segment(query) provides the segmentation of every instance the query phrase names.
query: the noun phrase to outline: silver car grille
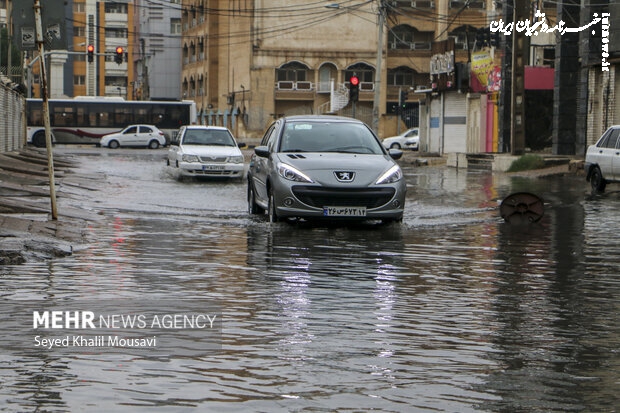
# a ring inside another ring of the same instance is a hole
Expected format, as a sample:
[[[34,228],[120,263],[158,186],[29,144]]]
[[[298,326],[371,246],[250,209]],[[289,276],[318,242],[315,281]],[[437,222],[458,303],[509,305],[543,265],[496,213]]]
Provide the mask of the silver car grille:
[[[225,156],[216,156],[218,157],[202,156],[204,157],[199,157],[201,162],[204,163],[225,163],[229,157]]]

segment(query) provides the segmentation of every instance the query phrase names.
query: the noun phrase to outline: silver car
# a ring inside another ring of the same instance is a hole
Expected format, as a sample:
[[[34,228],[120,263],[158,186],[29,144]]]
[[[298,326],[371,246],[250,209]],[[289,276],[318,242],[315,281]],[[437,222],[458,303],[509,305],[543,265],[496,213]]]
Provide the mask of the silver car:
[[[267,212],[270,223],[286,218],[298,218],[353,219],[360,220],[379,219],[385,222],[402,220],[405,201],[406,185],[401,169],[395,160],[402,156],[402,151],[392,149],[388,152],[370,129],[363,122],[350,118],[330,116],[293,116],[279,119],[268,128],[260,144],[256,148],[249,165],[247,194],[249,213],[256,214]]]
[[[620,182],[620,125],[616,125],[609,128],[601,137],[596,144],[588,147],[585,158],[585,166],[586,178],[591,184],[592,190],[596,192],[604,192],[608,182]]]
[[[167,165],[173,168],[181,180],[185,177],[221,177],[242,179],[244,170],[244,157],[238,145],[231,132],[226,127],[191,125],[182,127],[177,135],[171,142],[168,153]]]

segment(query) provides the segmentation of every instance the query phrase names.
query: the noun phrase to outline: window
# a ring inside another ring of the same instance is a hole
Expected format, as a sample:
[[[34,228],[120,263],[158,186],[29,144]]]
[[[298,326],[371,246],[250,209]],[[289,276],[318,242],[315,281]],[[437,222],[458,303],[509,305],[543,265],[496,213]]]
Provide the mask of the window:
[[[105,34],[106,38],[127,38],[128,36],[128,32],[127,28],[106,28],[105,30]]]
[[[292,62],[283,65],[276,70],[277,81],[291,81],[295,82],[300,81],[306,81],[307,77],[308,68],[304,65],[300,63],[296,62]]]
[[[354,65],[349,67],[345,72],[345,79],[348,83],[348,79],[355,74],[359,78],[362,83],[374,83],[374,70],[371,66],[361,63]]]
[[[73,29],[73,33],[74,37],[85,37],[86,35],[85,27],[83,26],[74,26]]]
[[[73,77],[73,81],[74,85],[85,85],[85,79],[86,79],[84,75],[76,75]]]
[[[388,44],[390,49],[413,50],[430,50],[433,39],[433,32],[421,32],[414,28],[408,25],[400,25],[390,29],[388,37]]]
[[[128,7],[127,3],[111,2],[105,2],[105,13],[114,13],[127,14],[128,12]]]
[[[415,86],[415,71],[407,67],[399,67],[392,70],[388,70],[388,74],[387,81],[388,85],[393,86]]]
[[[127,85],[127,79],[126,77],[118,76],[106,76],[105,79],[105,86],[117,86],[126,87]]]
[[[476,38],[476,34],[479,28],[469,25],[464,25],[459,27],[458,27],[447,34],[451,37],[454,38],[456,50],[472,50],[474,46]]]
[[[76,3],[78,2],[74,3],[73,4],[73,12],[76,13],[85,13],[85,3],[81,2],[82,3]]]
[[[170,34],[181,34],[181,19],[179,18],[171,18],[170,21]]]
[[[613,149],[617,147],[618,139],[620,135],[620,129],[613,129],[608,135],[608,137],[602,140],[600,145],[599,147],[609,148]]]

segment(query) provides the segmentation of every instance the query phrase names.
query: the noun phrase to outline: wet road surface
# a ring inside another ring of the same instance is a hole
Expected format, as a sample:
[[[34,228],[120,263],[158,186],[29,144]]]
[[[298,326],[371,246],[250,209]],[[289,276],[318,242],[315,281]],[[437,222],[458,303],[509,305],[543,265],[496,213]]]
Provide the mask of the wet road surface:
[[[300,411],[449,411],[453,412],[532,411],[617,411],[620,407],[620,311],[620,214],[620,192],[611,185],[605,195],[591,196],[582,176],[530,179],[441,167],[406,167],[405,172],[409,185],[405,217],[402,225],[346,225],[272,224],[246,213],[245,181],[177,181],[163,164],[164,151],[113,151],[99,148],[79,151],[81,173],[101,175],[101,189],[80,206],[104,217],[90,227],[92,242],[69,257],[0,268],[0,289],[3,301],[20,300],[132,301],[201,299],[219,303],[222,310],[221,348],[199,356],[161,358],[110,353],[97,354],[42,351],[35,356],[7,353],[0,356],[0,406],[6,411],[228,411],[251,412]],[[545,214],[539,223],[526,227],[508,225],[498,216],[501,199],[519,191],[533,192],[545,200]]]

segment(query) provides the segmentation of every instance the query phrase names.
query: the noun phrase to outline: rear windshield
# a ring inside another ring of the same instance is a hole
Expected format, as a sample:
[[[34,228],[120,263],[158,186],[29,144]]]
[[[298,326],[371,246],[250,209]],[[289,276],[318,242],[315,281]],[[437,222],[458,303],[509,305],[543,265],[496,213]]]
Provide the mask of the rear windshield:
[[[383,148],[374,135],[366,125],[349,122],[312,122],[294,121],[296,122],[286,122],[280,142],[280,152],[329,152],[371,154],[385,154]]]

